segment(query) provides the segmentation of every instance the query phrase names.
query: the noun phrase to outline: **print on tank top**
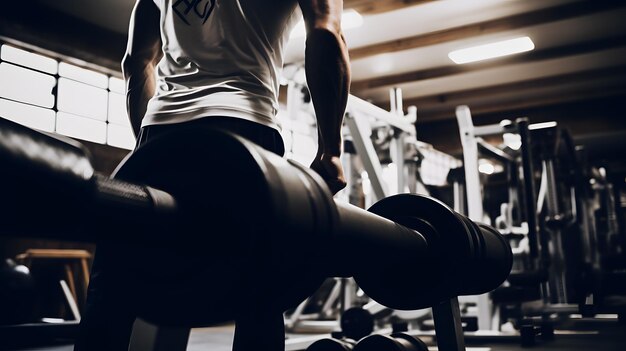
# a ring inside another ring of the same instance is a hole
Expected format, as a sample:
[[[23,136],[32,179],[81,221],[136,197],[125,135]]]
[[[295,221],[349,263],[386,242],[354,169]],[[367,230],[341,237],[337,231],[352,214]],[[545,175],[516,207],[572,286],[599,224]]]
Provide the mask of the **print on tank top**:
[[[176,0],[172,6],[174,11],[185,24],[191,25],[189,21],[189,17],[197,16],[201,21],[202,19],[202,24],[205,24],[215,7],[216,0]]]

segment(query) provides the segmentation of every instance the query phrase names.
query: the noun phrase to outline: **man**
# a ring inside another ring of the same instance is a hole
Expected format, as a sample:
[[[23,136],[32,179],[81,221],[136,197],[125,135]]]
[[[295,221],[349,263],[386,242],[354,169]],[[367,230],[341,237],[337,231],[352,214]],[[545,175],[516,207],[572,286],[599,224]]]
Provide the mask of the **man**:
[[[127,107],[132,126],[140,146],[157,135],[181,128],[212,126],[227,130],[242,136],[279,155],[284,154],[284,146],[278,130],[279,126],[276,120],[279,73],[283,63],[283,50],[301,9],[307,29],[305,70],[318,122],[319,147],[311,168],[321,175],[334,194],[346,186],[339,157],[341,152],[341,127],[348,96],[350,77],[347,49],[341,30],[343,0],[137,0],[131,19],[127,51],[122,64],[127,86]],[[76,350],[126,350],[135,316],[132,309],[132,292],[128,291],[111,271],[120,260],[115,256],[116,248],[99,245],[93,270],[89,293]],[[236,317],[235,350],[282,350],[284,346],[284,331],[282,311],[260,307]]]

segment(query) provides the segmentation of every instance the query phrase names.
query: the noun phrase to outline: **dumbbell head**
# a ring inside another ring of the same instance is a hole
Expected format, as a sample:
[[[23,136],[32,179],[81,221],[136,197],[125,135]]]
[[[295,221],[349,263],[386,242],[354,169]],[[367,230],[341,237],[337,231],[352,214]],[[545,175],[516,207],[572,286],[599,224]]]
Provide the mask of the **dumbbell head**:
[[[389,336],[377,334],[378,335],[371,335],[361,340],[354,349],[354,351],[428,351],[426,344],[419,339],[411,336],[405,333],[397,333]]]
[[[36,282],[27,267],[20,265],[9,259],[4,260],[0,258],[0,311],[0,325],[10,325],[32,323],[36,321],[36,312],[33,306],[37,297]]]
[[[308,347],[305,351],[352,351],[356,342],[350,339],[345,339],[341,340],[332,338],[325,338],[327,339],[322,339],[315,342]]]
[[[343,312],[340,319],[340,324],[343,335],[354,340],[358,340],[372,333],[374,329],[374,318],[370,312],[360,307],[353,307]]]
[[[62,222],[57,219],[65,213],[72,213],[75,218],[81,218],[85,215],[81,201],[85,195],[90,194],[93,190],[91,179],[94,173],[86,148],[71,139],[58,136],[54,137],[50,135],[35,131],[4,118],[0,118],[0,183],[2,187],[1,193],[0,210],[2,214],[2,223],[1,234],[15,233],[20,236],[36,232],[46,235],[53,230],[51,223]],[[69,225],[54,233],[72,230]],[[32,220],[35,213],[38,220]],[[58,208],[63,211],[54,211]]]
[[[393,274],[378,275],[362,274],[354,276],[357,282],[369,296],[384,304],[397,309],[410,310],[425,308],[455,296],[485,293],[494,289],[506,279],[512,267],[512,256],[510,246],[499,233],[490,227],[476,224],[465,217],[451,210],[444,204],[434,198],[404,194],[388,197],[374,204],[368,211],[415,230],[425,237],[429,246],[426,260],[428,267],[417,267],[413,266],[395,267]]]

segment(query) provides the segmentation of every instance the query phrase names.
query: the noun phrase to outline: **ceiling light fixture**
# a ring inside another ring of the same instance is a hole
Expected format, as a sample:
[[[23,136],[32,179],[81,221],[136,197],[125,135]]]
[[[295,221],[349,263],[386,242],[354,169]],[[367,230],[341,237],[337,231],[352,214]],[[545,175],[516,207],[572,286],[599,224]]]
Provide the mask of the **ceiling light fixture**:
[[[363,22],[363,16],[356,11],[352,9],[347,10],[343,11],[342,18],[342,30],[346,30],[362,26]],[[303,20],[300,20],[293,29],[290,34],[291,39],[295,38],[304,37],[306,36],[306,32],[305,25]]]
[[[499,57],[530,51],[535,48],[533,41],[528,36],[507,40],[476,46],[453,51],[448,54],[448,57],[457,64],[461,64],[479,61]]]
[[[534,130],[552,128],[557,127],[557,122],[553,121],[548,121],[550,122],[546,122],[530,124],[528,127],[529,130]]]

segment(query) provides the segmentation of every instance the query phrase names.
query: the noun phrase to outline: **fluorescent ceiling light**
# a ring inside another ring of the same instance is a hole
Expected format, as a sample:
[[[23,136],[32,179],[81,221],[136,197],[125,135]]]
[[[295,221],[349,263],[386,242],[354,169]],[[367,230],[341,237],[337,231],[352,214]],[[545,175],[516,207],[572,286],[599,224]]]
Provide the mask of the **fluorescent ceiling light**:
[[[534,44],[528,36],[491,43],[453,51],[448,54],[449,58],[457,64],[461,64],[489,59],[529,51],[535,48]]]
[[[342,28],[344,31],[350,29],[360,27],[363,23],[363,18],[357,11],[352,9],[347,10],[343,11],[342,18]],[[306,32],[305,25],[303,20],[300,20],[293,29],[290,34],[290,38],[297,38],[306,36]]]
[[[531,124],[528,127],[529,130],[536,130],[540,129],[553,128],[557,126],[557,122],[553,121],[549,122],[547,122]]]

